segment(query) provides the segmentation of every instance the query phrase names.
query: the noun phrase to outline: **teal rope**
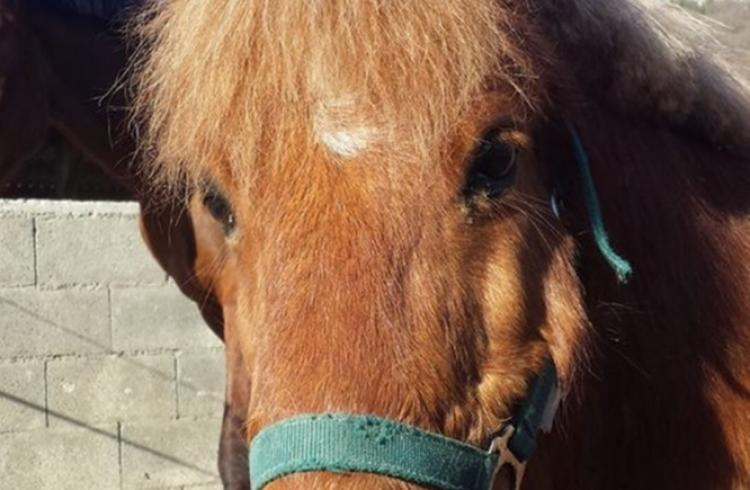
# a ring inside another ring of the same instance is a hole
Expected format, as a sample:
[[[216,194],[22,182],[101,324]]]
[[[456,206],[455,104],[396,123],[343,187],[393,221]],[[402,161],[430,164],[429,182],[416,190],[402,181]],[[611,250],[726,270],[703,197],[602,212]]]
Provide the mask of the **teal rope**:
[[[581,176],[584,189],[585,204],[587,209],[595,241],[602,255],[614,270],[620,283],[627,283],[633,272],[631,264],[617,253],[612,247],[603,222],[601,210],[593,178],[591,172],[589,159],[577,130],[573,126],[569,126],[573,142],[575,155]]]

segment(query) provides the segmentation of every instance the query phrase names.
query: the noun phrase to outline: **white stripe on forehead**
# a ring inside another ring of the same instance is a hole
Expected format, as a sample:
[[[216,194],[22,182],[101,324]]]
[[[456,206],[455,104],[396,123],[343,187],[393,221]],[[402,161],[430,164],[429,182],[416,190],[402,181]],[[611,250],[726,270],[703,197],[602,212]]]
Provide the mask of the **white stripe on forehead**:
[[[353,128],[346,128],[330,131],[324,131],[317,136],[323,144],[331,151],[344,158],[353,158],[364,152],[368,147],[373,138],[374,134],[372,128],[362,127],[355,127]]]
[[[355,158],[365,152],[378,138],[378,132],[376,128],[365,123],[366,115],[357,113],[358,107],[352,97],[342,97],[321,102],[314,112],[313,129],[317,140],[338,157],[349,159]]]

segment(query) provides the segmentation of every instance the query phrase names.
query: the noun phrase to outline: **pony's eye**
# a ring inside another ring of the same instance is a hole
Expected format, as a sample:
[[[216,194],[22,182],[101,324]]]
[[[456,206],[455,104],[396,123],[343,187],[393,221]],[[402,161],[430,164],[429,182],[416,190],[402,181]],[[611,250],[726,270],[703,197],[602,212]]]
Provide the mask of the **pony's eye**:
[[[468,177],[464,193],[468,197],[482,195],[492,198],[497,198],[503,195],[508,188],[513,184],[515,180],[517,161],[517,151],[515,147],[503,141],[497,131],[493,131],[481,139],[477,147],[472,154]]]
[[[212,216],[215,219],[221,223],[224,229],[225,234],[229,235],[235,229],[235,219],[231,207],[225,197],[218,190],[213,187],[209,187],[204,190],[203,203],[206,208]]]

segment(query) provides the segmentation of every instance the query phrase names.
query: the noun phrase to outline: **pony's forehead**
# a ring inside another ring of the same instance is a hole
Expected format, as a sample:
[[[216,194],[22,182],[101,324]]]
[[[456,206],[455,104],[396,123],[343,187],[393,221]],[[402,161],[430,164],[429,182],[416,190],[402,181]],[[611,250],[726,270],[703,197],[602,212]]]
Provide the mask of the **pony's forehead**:
[[[352,95],[345,95],[338,97],[325,97],[313,106],[312,129],[314,139],[321,144],[336,157],[347,159],[354,158],[367,151],[370,146],[378,140],[383,138],[383,132],[371,111],[364,110],[362,102]]]
[[[167,179],[204,174],[208,167],[227,162],[238,179],[258,168],[284,163],[292,157],[296,163],[322,149],[337,159],[350,159],[382,149],[387,155],[408,155],[410,160],[428,161],[490,84],[524,96],[516,98],[522,103],[539,97],[539,78],[531,58],[521,47],[522,10],[508,9],[495,0],[479,0],[475,2],[397,2],[334,0],[324,2],[218,0],[214,2],[168,2],[149,28],[162,38],[141,74],[140,104],[157,117],[151,118],[147,132]],[[224,16],[217,26],[217,11],[237,13]]]

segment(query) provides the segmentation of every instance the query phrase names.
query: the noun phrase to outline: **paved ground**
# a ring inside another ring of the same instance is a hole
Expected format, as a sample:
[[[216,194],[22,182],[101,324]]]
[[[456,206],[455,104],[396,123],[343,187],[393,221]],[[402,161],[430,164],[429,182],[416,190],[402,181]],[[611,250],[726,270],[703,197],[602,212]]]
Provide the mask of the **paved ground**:
[[[195,307],[168,282],[143,245],[137,230],[137,206],[133,204],[36,202],[14,203],[0,201],[0,489],[29,490],[60,489],[219,489],[215,467],[216,446],[223,403],[223,348],[200,319]]]
[[[656,0],[680,5],[690,11],[695,12],[697,19],[702,19],[711,37],[718,42],[717,46],[711,46],[711,50],[718,48],[720,52],[719,55],[733,67],[739,75],[750,82],[750,0]]]
[[[716,0],[705,7],[709,17],[716,21],[716,35],[725,46],[727,59],[746,80],[750,81],[750,0]]]

